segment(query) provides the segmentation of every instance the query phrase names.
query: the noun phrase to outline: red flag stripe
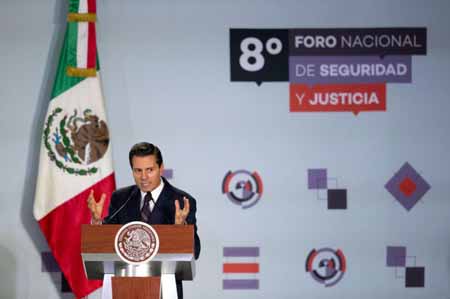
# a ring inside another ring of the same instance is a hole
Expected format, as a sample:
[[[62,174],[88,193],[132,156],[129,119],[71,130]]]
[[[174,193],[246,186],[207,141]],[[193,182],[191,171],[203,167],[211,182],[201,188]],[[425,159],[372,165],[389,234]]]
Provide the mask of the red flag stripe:
[[[96,13],[96,0],[87,0],[88,10],[89,13]]]
[[[88,39],[87,48],[88,46],[87,53],[87,68],[96,68],[96,27],[95,23],[91,22],[88,25]]]
[[[223,273],[259,273],[259,264],[257,263],[224,263],[223,266]]]
[[[39,221],[40,227],[44,235],[55,258],[63,272],[70,286],[77,298],[83,298],[102,285],[102,281],[96,280],[87,280],[82,263],[81,252],[81,224],[86,224],[90,223],[90,213],[87,207],[87,199],[92,188],[98,199],[102,193],[106,193],[106,199],[103,214],[107,214],[107,209],[112,192],[115,190],[115,183],[114,172],[111,175],[103,179],[74,197],[59,206]]]

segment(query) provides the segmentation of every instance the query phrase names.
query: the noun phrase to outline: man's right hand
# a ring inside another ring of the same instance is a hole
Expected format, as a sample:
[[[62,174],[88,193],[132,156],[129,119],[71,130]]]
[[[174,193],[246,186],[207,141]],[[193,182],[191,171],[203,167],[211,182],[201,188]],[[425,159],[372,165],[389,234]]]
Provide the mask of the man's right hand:
[[[101,196],[100,201],[96,202],[94,195],[94,190],[91,190],[90,194],[87,200],[88,207],[91,213],[92,221],[93,224],[99,224],[103,223],[101,218],[104,204],[106,198],[106,194],[104,192]]]

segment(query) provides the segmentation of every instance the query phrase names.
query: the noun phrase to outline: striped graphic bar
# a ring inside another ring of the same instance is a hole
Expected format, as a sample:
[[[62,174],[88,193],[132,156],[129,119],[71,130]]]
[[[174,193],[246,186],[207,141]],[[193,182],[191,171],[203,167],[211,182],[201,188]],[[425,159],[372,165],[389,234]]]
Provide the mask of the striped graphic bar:
[[[226,257],[259,257],[259,247],[224,247],[223,250],[223,256]]]
[[[223,273],[259,273],[259,264],[257,263],[224,263],[223,266]]]
[[[259,280],[255,279],[224,279],[223,282],[223,289],[226,290],[233,290],[240,289],[238,290],[247,289],[259,289]]]

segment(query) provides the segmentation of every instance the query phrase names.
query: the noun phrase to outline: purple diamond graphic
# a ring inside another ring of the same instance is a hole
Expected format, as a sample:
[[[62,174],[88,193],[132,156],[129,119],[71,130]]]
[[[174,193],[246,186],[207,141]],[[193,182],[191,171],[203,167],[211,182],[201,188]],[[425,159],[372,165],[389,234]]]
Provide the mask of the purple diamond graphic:
[[[421,199],[430,188],[430,186],[417,172],[407,161],[394,176],[386,183],[385,187],[400,204],[407,210],[411,210],[414,205]],[[405,182],[409,182],[415,184],[415,189],[411,192],[405,192],[404,186]]]
[[[308,189],[327,189],[327,169],[308,169]]]
[[[387,249],[387,266],[390,267],[405,267],[406,263],[406,247],[402,246],[388,246]]]

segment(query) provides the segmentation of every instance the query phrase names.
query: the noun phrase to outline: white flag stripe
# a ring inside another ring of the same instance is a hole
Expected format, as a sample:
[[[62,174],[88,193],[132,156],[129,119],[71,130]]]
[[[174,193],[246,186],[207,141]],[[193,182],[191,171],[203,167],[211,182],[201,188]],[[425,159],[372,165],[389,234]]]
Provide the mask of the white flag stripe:
[[[37,220],[41,219],[58,206],[69,200],[84,190],[113,173],[111,150],[111,143],[108,148],[103,158],[88,166],[97,168],[98,172],[91,175],[76,175],[65,173],[62,169],[55,167],[55,163],[49,159],[48,151],[42,142],[40,156],[40,164],[37,182],[36,195],[34,209],[34,215]],[[71,115],[77,109],[78,115],[82,114],[84,109],[89,108],[102,120],[106,119],[104,104],[100,86],[100,74],[97,72],[97,77],[87,78],[72,88],[68,90],[51,101],[48,110],[48,114],[51,114],[55,108],[62,108],[65,114]],[[54,198],[54,194],[58,194],[58,198]],[[49,136],[50,144],[53,137]],[[85,105],[87,101],[90,105]]]
[[[78,12],[81,13],[87,13],[88,11],[88,7],[87,0],[79,0],[79,7]]]
[[[222,279],[259,279],[259,273],[224,273]]]
[[[223,263],[257,263],[259,259],[259,257],[224,257]]]
[[[77,48],[77,67],[80,68],[85,68],[87,67],[88,43],[88,27],[89,23],[87,22],[78,22],[78,27]]]

